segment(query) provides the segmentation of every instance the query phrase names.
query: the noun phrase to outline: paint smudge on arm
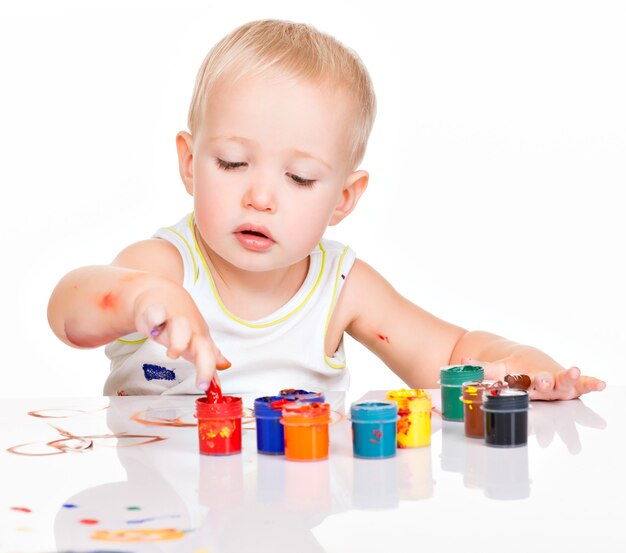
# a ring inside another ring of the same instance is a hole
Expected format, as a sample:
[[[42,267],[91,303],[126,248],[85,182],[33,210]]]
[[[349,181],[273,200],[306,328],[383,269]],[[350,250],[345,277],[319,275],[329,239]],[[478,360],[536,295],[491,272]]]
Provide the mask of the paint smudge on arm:
[[[378,339],[387,343],[390,343],[389,337],[378,333],[376,335]]]
[[[112,290],[108,292],[99,296],[97,302],[98,306],[103,310],[113,310],[117,307],[118,301],[117,295],[114,294]]]

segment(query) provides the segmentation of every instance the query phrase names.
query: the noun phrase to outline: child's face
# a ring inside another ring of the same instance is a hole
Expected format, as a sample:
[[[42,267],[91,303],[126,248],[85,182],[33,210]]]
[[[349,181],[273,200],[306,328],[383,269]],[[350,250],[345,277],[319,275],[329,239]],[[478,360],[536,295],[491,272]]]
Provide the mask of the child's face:
[[[196,224],[206,247],[231,264],[248,271],[266,271],[289,266],[307,257],[320,240],[327,226],[338,222],[342,217],[340,204],[344,201],[344,189],[352,174],[348,159],[352,118],[348,94],[313,83],[277,76],[248,77],[232,85],[227,82],[218,85],[211,94],[202,119],[192,140],[192,157],[189,161],[193,187],[186,181],[188,191],[194,195]]]

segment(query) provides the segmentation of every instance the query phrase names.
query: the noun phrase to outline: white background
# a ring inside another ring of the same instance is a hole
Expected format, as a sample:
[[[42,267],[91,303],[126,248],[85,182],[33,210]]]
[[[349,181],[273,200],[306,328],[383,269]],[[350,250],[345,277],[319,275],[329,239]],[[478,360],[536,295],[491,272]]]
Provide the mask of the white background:
[[[109,2],[21,2],[0,4],[0,149],[2,281],[0,290],[2,359],[0,396],[99,396],[109,367],[102,350],[73,350],[56,340],[46,323],[46,304],[58,278],[76,266],[109,262],[121,248],[177,220],[192,207],[178,176],[174,137],[183,128],[197,68],[211,45],[239,24],[258,18],[282,18],[308,22],[332,34],[359,53],[370,70],[378,95],[378,116],[363,167],[371,172],[370,187],[356,212],[327,235],[349,244],[414,302],[441,317],[471,329],[484,329],[542,348],[565,365],[576,365],[614,385],[626,383],[622,350],[626,344],[624,270],[626,154],[626,11],[621,1],[450,1],[416,2],[323,1]],[[347,347],[355,387],[390,389],[398,384],[396,377],[365,349],[350,340]]]

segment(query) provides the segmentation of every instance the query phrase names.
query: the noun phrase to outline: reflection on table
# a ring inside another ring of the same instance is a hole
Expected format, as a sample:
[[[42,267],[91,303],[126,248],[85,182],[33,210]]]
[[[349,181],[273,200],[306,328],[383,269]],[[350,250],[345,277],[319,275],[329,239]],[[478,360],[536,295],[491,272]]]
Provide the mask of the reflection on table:
[[[2,549],[13,551],[234,551],[280,551],[277,535],[281,544],[296,544],[300,553],[327,551],[318,538],[326,524],[350,514],[373,512],[403,520],[422,502],[427,508],[441,494],[443,500],[451,493],[475,502],[475,490],[482,490],[485,511],[497,517],[499,500],[524,501],[533,494],[533,463],[539,463],[542,451],[581,457],[586,441],[594,440],[607,425],[604,418],[583,401],[533,404],[529,414],[529,445],[515,448],[491,448],[480,439],[465,437],[463,423],[443,421],[433,413],[431,447],[401,450],[393,458],[378,460],[353,458],[350,421],[343,419],[331,427],[331,452],[328,461],[290,463],[281,456],[257,455],[253,418],[245,421],[242,454],[222,457],[199,456],[193,397],[116,397],[91,400],[15,400],[4,404],[0,413],[4,474],[12,477],[4,486]],[[332,399],[336,413],[345,410],[341,396]],[[382,398],[385,392],[369,392],[360,400]],[[248,397],[244,404],[251,406],[253,397]],[[432,392],[437,410],[437,390]]]

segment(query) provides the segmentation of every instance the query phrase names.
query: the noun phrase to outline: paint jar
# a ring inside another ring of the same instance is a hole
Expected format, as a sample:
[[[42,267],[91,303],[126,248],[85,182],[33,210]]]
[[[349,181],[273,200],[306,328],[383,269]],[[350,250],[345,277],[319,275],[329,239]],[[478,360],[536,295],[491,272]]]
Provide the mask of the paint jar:
[[[528,392],[522,390],[508,389],[494,389],[484,393],[483,408],[485,424],[485,442],[488,446],[499,447],[514,447],[527,445],[529,399]]]
[[[280,420],[282,413],[282,407],[288,402],[293,401],[281,396],[266,396],[264,397],[256,398],[254,402],[254,414],[256,422],[257,449],[259,453],[274,455],[280,455],[284,454],[284,430]]]
[[[462,383],[462,395],[460,399],[463,405],[464,417],[465,435],[469,437],[475,437],[480,438],[484,437],[484,414],[481,408],[483,401],[483,397],[485,390],[509,387],[501,381],[487,380],[473,381]]]
[[[330,405],[326,403],[312,402],[306,403],[293,402],[283,405],[282,416],[280,420],[284,427],[285,455],[286,460],[303,461],[310,461],[327,459],[329,450],[329,424],[331,420],[330,413]]]
[[[396,453],[396,425],[398,417],[398,406],[395,402],[383,401],[373,401],[369,402],[352,403],[350,413],[350,419],[352,423],[353,453],[355,457],[370,459],[379,459],[393,457]]]
[[[397,435],[396,433],[397,445],[400,448],[413,448],[426,446],[430,446],[431,426],[431,414],[432,402],[431,397],[424,389],[400,389],[402,390],[388,391],[386,398],[393,401],[398,405],[398,412],[399,418],[397,424]]]
[[[463,421],[463,404],[459,399],[462,393],[462,384],[465,382],[482,380],[484,372],[482,367],[469,365],[454,365],[440,368],[441,403],[442,405],[442,419],[452,421]]]
[[[198,422],[198,429],[200,453],[210,455],[229,455],[241,452],[241,421],[243,413],[243,406],[241,397],[231,396],[223,396],[222,401],[218,403],[210,403],[206,397],[196,398],[196,414]]]
[[[317,402],[321,403],[325,402],[325,397],[322,392],[308,391],[300,389],[284,389],[280,391],[280,395],[286,399],[290,401],[311,402]]]

